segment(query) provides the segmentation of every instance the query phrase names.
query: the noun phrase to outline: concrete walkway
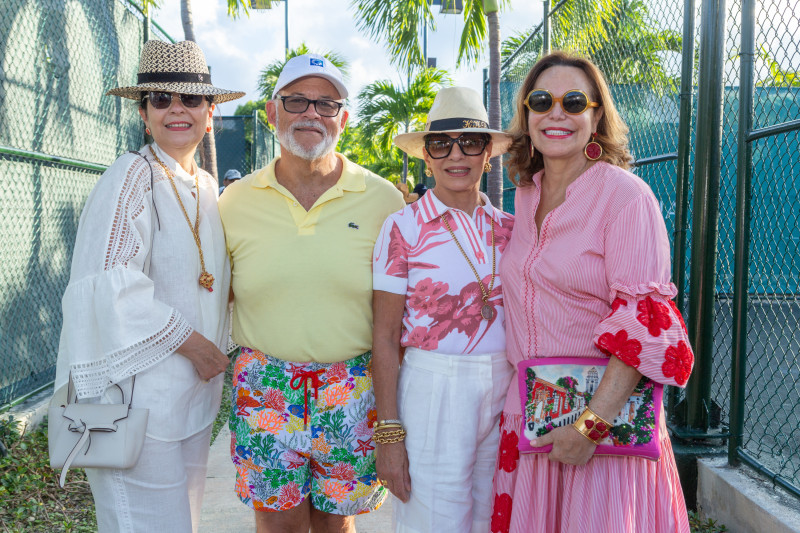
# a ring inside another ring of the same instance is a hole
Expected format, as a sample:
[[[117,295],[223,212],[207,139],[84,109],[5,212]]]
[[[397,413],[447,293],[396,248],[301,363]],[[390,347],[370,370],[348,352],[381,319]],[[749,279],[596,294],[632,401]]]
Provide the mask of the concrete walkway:
[[[208,465],[208,470],[199,533],[249,533],[255,531],[254,512],[240,502],[234,491],[235,477],[235,470],[230,457],[230,434],[226,425],[220,432],[211,447]],[[389,498],[378,511],[356,517],[356,528],[359,533],[391,533],[391,502]]]

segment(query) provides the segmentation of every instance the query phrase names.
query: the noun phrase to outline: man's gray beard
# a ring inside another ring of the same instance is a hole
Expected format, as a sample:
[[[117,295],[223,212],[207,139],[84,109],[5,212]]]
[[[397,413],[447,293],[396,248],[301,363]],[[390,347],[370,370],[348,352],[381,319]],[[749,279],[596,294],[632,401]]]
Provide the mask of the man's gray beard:
[[[278,114],[276,114],[276,134],[282,150],[285,149],[296,156],[308,161],[313,161],[321,158],[332,152],[335,148],[339,137],[338,133],[334,136],[329,133],[322,123],[311,120],[305,120],[296,122],[290,126],[290,131],[285,131],[281,129]],[[318,143],[310,148],[306,148],[299,143],[294,136],[294,133],[297,128],[310,128],[316,128],[323,135],[323,139]]]

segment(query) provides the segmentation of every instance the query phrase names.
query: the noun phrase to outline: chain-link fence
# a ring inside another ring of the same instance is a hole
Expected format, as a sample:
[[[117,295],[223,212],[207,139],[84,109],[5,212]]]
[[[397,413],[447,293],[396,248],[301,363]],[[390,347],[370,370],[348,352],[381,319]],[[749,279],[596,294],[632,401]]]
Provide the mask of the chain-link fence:
[[[50,384],[53,378],[62,317],[60,301],[68,279],[76,228],[85,199],[104,170],[121,153],[142,146],[145,133],[134,101],[104,95],[112,87],[134,84],[143,41],[148,38],[174,41],[154,22],[147,33],[145,19],[136,3],[125,0],[94,1],[84,0],[1,0],[0,5],[0,201],[0,397],[0,407],[14,403]],[[215,120],[219,174],[232,167],[246,174],[256,167],[265,166],[277,151],[272,133],[255,116],[241,117],[221,117]]]
[[[134,81],[144,32],[142,12],[123,1],[94,2],[73,0],[4,0],[0,5],[0,225],[0,354],[0,406],[49,383],[53,377],[61,320],[60,298],[66,285],[77,221],[86,196],[106,166],[124,151],[142,145],[143,131],[134,104],[104,95],[109,88]],[[153,37],[165,38],[154,29]]]
[[[254,112],[252,123],[253,124],[251,157],[252,169],[257,169],[265,167],[273,158],[280,155],[280,147],[275,136],[265,123],[261,122],[258,118],[257,112]]]
[[[227,169],[235,169],[240,171],[243,175],[267,165],[274,156],[280,153],[280,149],[273,133],[259,118],[257,112],[250,116],[226,116],[215,120],[215,135],[217,146],[217,160],[218,176],[221,181]]]
[[[798,388],[800,345],[800,215],[799,206],[800,141],[800,16],[792,0],[734,0],[728,7],[726,29],[714,28],[725,51],[723,77],[716,88],[721,95],[721,153],[718,176],[712,176],[719,188],[716,250],[699,250],[693,259],[690,248],[697,145],[708,140],[697,137],[701,42],[694,33],[711,32],[715,21],[702,22],[699,10],[684,19],[684,2],[679,0],[563,0],[552,6],[545,0],[546,20],[532,31],[523,42],[503,59],[500,88],[504,128],[512,118],[515,94],[534,62],[548,49],[570,50],[591,58],[607,76],[617,106],[630,129],[630,148],[636,160],[635,172],[651,186],[660,203],[673,246],[673,275],[687,322],[694,307],[688,304],[693,262],[715,261],[713,320],[707,334],[713,337],[709,385],[702,400],[705,417],[701,428],[686,428],[685,402],[694,401],[674,389],[669,396],[669,408],[678,434],[731,439],[731,463],[743,459],[800,496],[800,453],[796,445],[800,432],[800,395]],[[503,207],[513,210],[513,184],[507,180]],[[743,312],[735,313],[737,297]],[[736,367],[742,368],[738,383]]]

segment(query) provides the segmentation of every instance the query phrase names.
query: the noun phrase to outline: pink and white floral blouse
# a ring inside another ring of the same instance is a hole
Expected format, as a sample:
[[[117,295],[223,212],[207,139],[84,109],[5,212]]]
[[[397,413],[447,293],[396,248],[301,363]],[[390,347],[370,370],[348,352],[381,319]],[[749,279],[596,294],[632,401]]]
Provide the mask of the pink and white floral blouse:
[[[444,205],[432,191],[387,219],[376,242],[373,260],[373,289],[406,295],[401,345],[452,355],[467,354],[479,355],[505,351],[504,306],[499,271],[500,259],[510,239],[514,217],[494,208],[482,192],[481,197],[485,205],[477,207],[472,215]],[[475,275],[440,218],[442,213],[481,278],[485,288],[490,287],[492,270],[492,243],[491,221],[494,221],[496,276],[488,302],[495,312],[489,321],[481,317],[482,293]]]
[[[533,357],[607,357],[612,354],[653,380],[668,385],[685,386],[693,366],[694,358],[684,323],[672,299],[678,291],[670,281],[670,247],[664,222],[656,199],[647,184],[632,173],[599,161],[567,187],[565,201],[546,216],[540,229],[536,227],[535,214],[540,200],[541,172],[533,176],[533,185],[516,189],[516,225],[501,265],[507,309],[507,356],[512,365]],[[507,414],[521,413],[515,379],[504,406]]]

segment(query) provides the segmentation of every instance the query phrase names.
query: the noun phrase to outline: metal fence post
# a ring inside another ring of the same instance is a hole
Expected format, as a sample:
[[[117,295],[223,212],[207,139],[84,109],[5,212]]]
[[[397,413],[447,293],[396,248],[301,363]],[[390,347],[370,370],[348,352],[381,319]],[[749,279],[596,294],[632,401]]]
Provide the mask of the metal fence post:
[[[673,238],[673,280],[678,289],[677,304],[682,313],[686,316],[685,303],[686,268],[688,215],[688,198],[691,152],[692,117],[695,25],[695,0],[685,0],[682,39],[682,54],[678,143],[677,152],[678,156],[675,197],[675,226]],[[671,387],[668,393],[668,413],[674,413],[677,403],[677,390]]]
[[[150,33],[151,19],[150,10],[148,9],[144,19],[143,38],[143,42],[145,43],[150,40]]]
[[[753,113],[753,95],[755,47],[756,0],[742,0],[741,37],[738,140],[737,153],[737,181],[733,321],[732,339],[730,427],[730,438],[728,444],[728,460],[731,465],[739,465],[738,450],[743,443],[746,382],[748,307],[750,230],[752,179],[752,144],[747,138],[752,129]]]
[[[694,370],[687,387],[687,426],[692,431],[704,433],[708,431],[713,360],[713,344],[715,301],[715,266],[717,249],[721,151],[722,105],[725,22],[725,0],[707,0],[702,3],[698,92],[698,102],[694,191],[689,312],[689,331],[696,358]]]
[[[258,168],[257,151],[258,141],[257,137],[258,133],[258,109],[254,109],[252,117],[252,130],[251,153],[251,159],[250,157],[251,164],[250,173],[254,172]]]
[[[543,11],[542,34],[543,41],[542,50],[542,56],[546,55],[550,53],[550,6],[550,0],[543,0]]]

